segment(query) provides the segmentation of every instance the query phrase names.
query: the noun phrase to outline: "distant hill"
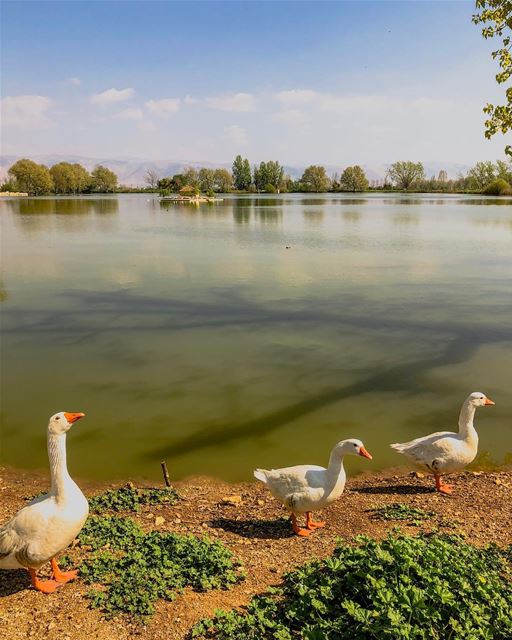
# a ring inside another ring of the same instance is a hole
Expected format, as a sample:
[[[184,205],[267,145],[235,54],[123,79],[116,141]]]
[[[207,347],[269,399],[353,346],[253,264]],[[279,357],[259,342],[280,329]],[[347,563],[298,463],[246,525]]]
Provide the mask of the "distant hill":
[[[98,164],[102,164],[116,173],[120,183],[129,186],[145,186],[144,177],[148,169],[154,170],[160,177],[171,176],[190,166],[196,167],[223,168],[231,169],[231,163],[216,163],[197,161],[192,162],[174,161],[153,161],[142,158],[112,158],[100,157],[94,158],[69,155],[48,154],[30,156],[31,160],[50,166],[56,163],[65,161],[80,164],[90,171]],[[435,162],[423,162],[428,177],[435,176],[443,169],[447,171],[449,178],[455,178],[461,173],[466,173],[471,166],[463,164]],[[382,180],[385,176],[388,165],[384,164],[371,165],[363,163],[363,167],[369,180]],[[10,166],[23,156],[3,155],[0,158],[0,179],[4,180]],[[298,166],[284,165],[285,173],[296,179],[302,175],[306,166]],[[340,163],[340,166],[330,165],[325,165],[328,175],[339,174],[347,164]]]

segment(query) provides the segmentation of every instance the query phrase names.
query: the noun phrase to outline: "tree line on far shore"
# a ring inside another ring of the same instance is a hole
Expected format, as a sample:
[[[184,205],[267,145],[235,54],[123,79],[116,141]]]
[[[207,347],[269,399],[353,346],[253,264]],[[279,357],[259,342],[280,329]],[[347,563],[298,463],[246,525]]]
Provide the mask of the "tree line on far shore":
[[[146,190],[158,192],[162,195],[177,193],[184,195],[226,193],[230,192],[247,193],[287,193],[362,192],[370,190],[453,193],[458,192],[512,195],[512,162],[500,160],[496,162],[479,162],[465,174],[454,179],[448,179],[447,172],[442,170],[435,176],[427,177],[422,162],[398,161],[389,166],[384,180],[370,185],[363,168],[357,165],[347,167],[340,172],[329,176],[322,165],[310,165],[297,180],[285,174],[284,167],[277,161],[261,162],[251,168],[249,160],[238,155],[233,162],[232,170],[188,167],[183,172],[167,177],[160,177],[155,170],[149,169],[145,174]],[[78,163],[59,162],[50,168],[27,159],[22,159],[13,164],[8,171],[8,180],[0,187],[0,191],[25,192],[31,195],[105,193],[120,191],[141,191],[118,185],[118,178],[114,172],[101,165],[96,166],[90,173]]]
[[[77,163],[60,162],[49,168],[43,164],[39,164],[29,159],[20,159],[9,168],[6,182],[0,186],[0,192],[22,192],[31,195],[65,194],[110,193],[116,192],[118,188],[118,177],[113,171],[101,165],[97,165],[90,173],[81,165]]]

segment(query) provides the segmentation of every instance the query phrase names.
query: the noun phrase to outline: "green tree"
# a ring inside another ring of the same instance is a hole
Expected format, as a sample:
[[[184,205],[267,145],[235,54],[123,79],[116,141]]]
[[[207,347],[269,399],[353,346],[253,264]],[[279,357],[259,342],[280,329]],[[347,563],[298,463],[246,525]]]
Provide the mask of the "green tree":
[[[74,174],[74,181],[77,193],[82,193],[87,191],[90,189],[92,180],[91,176],[87,170],[81,165],[77,163],[71,164]]]
[[[342,190],[352,192],[369,190],[369,183],[363,170],[360,166],[356,165],[351,167],[347,167],[343,172],[340,179],[340,185]]]
[[[308,192],[325,192],[329,190],[330,186],[330,181],[325,169],[323,166],[311,165],[305,169],[300,180],[301,190]]]
[[[215,169],[215,190],[222,193],[227,193],[231,191],[233,186],[233,177],[231,173],[226,169]]]
[[[472,19],[475,24],[482,24],[482,36],[486,39],[498,38],[502,45],[492,52],[493,59],[498,60],[500,70],[495,77],[499,85],[508,81],[512,75],[512,56],[511,52],[512,44],[511,34],[512,26],[512,0],[476,0],[476,8],[481,11],[473,15]],[[489,103],[482,110],[489,116],[485,123],[485,136],[489,139],[497,133],[505,134],[512,129],[512,85],[505,90],[505,104],[495,106]],[[507,145],[504,152],[512,158],[512,145]]]
[[[284,171],[283,167],[276,161],[270,161],[266,162],[261,162],[259,167],[255,167],[253,173],[255,186],[258,191],[266,191],[272,193],[279,191],[283,181]]]
[[[49,169],[44,165],[38,164],[28,159],[20,159],[9,168],[8,173],[10,181],[14,182],[16,189],[21,192],[25,192],[31,195],[44,195],[53,191],[53,182]]]
[[[414,183],[425,179],[425,175],[424,168],[421,162],[416,163],[409,161],[396,161],[388,170],[388,175],[392,182],[400,189],[406,190],[412,187]]]
[[[205,193],[212,192],[215,187],[215,170],[207,168],[200,168],[198,175],[198,183],[200,191]]]
[[[74,170],[71,164],[67,162],[61,162],[54,165],[50,168],[50,172],[54,185],[54,191],[58,194],[63,194],[76,193],[75,174]]]
[[[112,192],[116,192],[118,180],[116,173],[101,165],[97,165],[93,170],[91,174],[91,187],[92,191],[105,193]]]
[[[500,160],[498,160],[496,164],[497,174],[497,178],[504,180],[512,185],[512,161],[508,162]]]
[[[232,171],[234,188],[241,191],[249,189],[252,181],[250,165],[248,159],[244,159],[238,154],[233,163]]]
[[[497,178],[497,168],[492,162],[489,161],[485,162],[479,162],[473,167],[469,171],[467,175],[467,187],[472,190],[482,191],[489,184]]]

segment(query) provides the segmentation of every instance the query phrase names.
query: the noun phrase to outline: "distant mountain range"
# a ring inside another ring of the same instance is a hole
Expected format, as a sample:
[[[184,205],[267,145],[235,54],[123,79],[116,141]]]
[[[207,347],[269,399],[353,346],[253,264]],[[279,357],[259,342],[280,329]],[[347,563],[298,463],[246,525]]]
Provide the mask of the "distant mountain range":
[[[80,164],[90,171],[98,164],[104,165],[116,173],[120,183],[129,186],[145,186],[144,176],[149,169],[153,170],[161,177],[171,176],[182,171],[186,167],[226,168],[231,170],[231,163],[192,162],[174,161],[153,161],[141,158],[108,158],[102,157],[94,158],[79,156],[51,154],[47,155],[34,155],[29,157],[36,162],[51,166],[56,163],[65,161]],[[445,170],[450,178],[455,178],[461,173],[466,173],[471,165],[453,163],[431,162],[423,162],[428,177],[437,176],[440,170]],[[382,180],[385,176],[389,164],[372,165],[364,164],[362,166],[369,180]],[[0,179],[4,180],[10,166],[19,159],[27,156],[1,155],[0,160]],[[284,165],[285,173],[295,179],[300,178],[306,166],[296,166]],[[324,165],[329,176],[339,172],[347,165],[340,163],[340,165]]]

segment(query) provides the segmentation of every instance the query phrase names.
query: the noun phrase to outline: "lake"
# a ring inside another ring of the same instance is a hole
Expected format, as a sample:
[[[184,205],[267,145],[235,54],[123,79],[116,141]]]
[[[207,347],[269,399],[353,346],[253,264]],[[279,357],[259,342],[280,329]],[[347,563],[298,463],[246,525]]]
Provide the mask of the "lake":
[[[201,473],[231,480],[251,479],[253,468],[327,462],[332,444],[347,437],[361,438],[375,459],[353,458],[346,462],[350,473],[404,464],[405,460],[387,445],[442,429],[456,429],[460,404],[471,391],[484,391],[497,406],[478,410],[476,423],[480,436],[479,466],[512,462],[512,199],[453,195],[334,195],[229,196],[215,205],[162,204],[152,195],[5,199],[0,202],[2,230],[1,311],[2,463],[29,469],[46,467],[45,430],[49,415],[59,411],[84,411],[88,416],[73,428],[68,439],[68,460],[74,476],[95,479],[160,478],[160,460],[166,459],[173,479]]]

